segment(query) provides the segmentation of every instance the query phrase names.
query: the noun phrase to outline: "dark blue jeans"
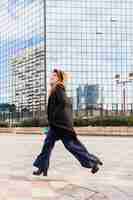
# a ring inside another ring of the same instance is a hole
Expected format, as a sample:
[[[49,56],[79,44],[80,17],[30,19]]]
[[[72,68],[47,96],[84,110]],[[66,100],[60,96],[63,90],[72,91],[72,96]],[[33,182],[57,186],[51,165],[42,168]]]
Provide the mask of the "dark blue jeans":
[[[49,163],[52,150],[54,147],[55,143],[57,140],[61,140],[67,150],[79,161],[82,166],[86,168],[90,168],[94,167],[97,163],[98,162],[98,158],[95,156],[89,153],[85,147],[78,139],[78,138],[70,133],[69,132],[69,131],[58,128],[57,128],[51,127],[53,128],[50,128],[47,135],[41,152],[36,159],[33,165],[43,171],[47,171],[49,167]]]

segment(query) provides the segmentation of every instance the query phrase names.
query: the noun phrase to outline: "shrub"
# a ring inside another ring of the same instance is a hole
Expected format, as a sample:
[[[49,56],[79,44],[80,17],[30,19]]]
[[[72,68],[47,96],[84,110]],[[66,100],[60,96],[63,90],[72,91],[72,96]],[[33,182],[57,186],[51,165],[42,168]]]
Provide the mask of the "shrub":
[[[88,126],[88,119],[79,118],[75,118],[74,121],[74,126],[78,126],[76,127],[81,126]]]
[[[128,119],[128,126],[133,126],[133,116],[129,116]]]
[[[20,122],[15,124],[16,127],[41,127],[49,125],[48,124],[46,120],[34,119],[30,119],[28,120],[24,120]]]
[[[9,127],[9,123],[4,121],[0,121],[0,127],[7,128]]]
[[[94,126],[128,126],[128,118],[123,116],[117,117],[112,116],[110,117],[102,117],[104,118],[98,117],[91,120],[89,120],[89,125]]]
[[[128,117],[124,116],[105,116],[103,117],[97,117],[89,119],[75,118],[74,121],[74,125],[77,126],[133,126],[133,116]]]
[[[103,117],[97,117],[88,119],[86,118],[74,118],[74,126],[92,126],[133,126],[133,116],[128,117],[124,116],[105,116]],[[30,120],[25,120],[20,122],[16,124],[13,125],[16,127],[43,127],[48,126],[48,123],[46,119],[28,119]],[[9,127],[9,124],[6,122],[0,122],[0,127]]]

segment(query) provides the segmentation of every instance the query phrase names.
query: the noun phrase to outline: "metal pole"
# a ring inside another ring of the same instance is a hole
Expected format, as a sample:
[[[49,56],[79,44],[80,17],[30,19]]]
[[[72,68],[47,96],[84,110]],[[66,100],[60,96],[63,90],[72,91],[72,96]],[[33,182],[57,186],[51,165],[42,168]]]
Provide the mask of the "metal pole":
[[[46,0],[43,0],[44,4],[43,3],[44,7],[44,90],[45,92],[44,97],[45,107],[45,111],[46,113],[46,109],[47,95],[47,67],[46,52]]]
[[[126,91],[125,90],[126,82],[124,82],[126,81],[122,82],[123,88],[123,111],[125,114],[126,108]]]

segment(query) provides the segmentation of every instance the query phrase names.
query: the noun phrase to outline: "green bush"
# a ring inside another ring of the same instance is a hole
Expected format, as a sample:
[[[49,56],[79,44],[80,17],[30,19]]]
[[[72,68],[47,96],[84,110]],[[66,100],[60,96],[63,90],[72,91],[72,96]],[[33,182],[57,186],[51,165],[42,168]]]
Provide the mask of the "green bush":
[[[20,122],[15,124],[14,126],[19,127],[43,127],[48,125],[48,124],[46,120],[34,119],[30,119],[28,120],[24,120]]]
[[[88,119],[76,118],[74,120],[74,126],[78,126],[76,127],[81,126],[81,127],[84,126],[88,126]]]
[[[99,117],[95,118],[91,120],[89,120],[89,125],[92,126],[128,126],[128,118],[123,116],[118,117],[116,116],[117,117],[111,116],[113,117],[101,117],[103,118]]]
[[[75,118],[74,121],[74,125],[77,126],[133,126],[133,116],[128,117],[124,116],[105,116],[103,117],[97,117],[89,119]]]
[[[4,121],[0,121],[0,127],[3,128],[1,127],[5,128],[8,128],[9,127],[9,123]]]
[[[133,116],[129,116],[128,119],[128,126],[133,126]]]
[[[133,126],[133,116],[128,117],[124,116],[105,116],[103,117],[97,117],[88,119],[86,118],[74,118],[74,126],[81,126],[79,127],[86,126]],[[46,119],[28,119],[30,120],[25,120],[20,122],[16,124],[13,125],[16,127],[43,127],[48,126],[48,123]],[[0,127],[9,127],[9,124],[5,122],[0,122]]]

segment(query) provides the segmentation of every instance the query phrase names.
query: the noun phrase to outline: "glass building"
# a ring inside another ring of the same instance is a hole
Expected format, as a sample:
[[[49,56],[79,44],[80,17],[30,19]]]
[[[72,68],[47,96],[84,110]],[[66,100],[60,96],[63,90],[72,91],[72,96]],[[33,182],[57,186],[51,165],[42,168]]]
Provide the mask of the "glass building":
[[[133,94],[132,90],[133,86],[132,80],[133,64],[133,59],[132,55],[133,47],[133,1],[129,0],[118,1],[114,0],[105,0],[107,1],[95,0],[92,1],[88,0],[51,0],[46,3],[47,13],[46,11],[47,27],[47,66],[48,72],[55,65],[59,65],[60,67],[72,73],[72,78],[69,82],[68,89],[69,95],[73,97],[73,101],[74,109],[78,109],[78,101],[81,96],[77,94],[77,88],[81,87],[85,87],[86,84],[91,85],[97,85],[99,89],[98,94],[99,96],[96,103],[97,109],[102,109],[109,112],[113,111],[132,112]]]
[[[44,0],[1,0],[0,3],[0,68],[0,117],[4,120],[10,120],[11,117],[13,122],[14,121],[22,120],[23,118],[40,117],[44,115],[46,102],[46,90],[45,75],[46,77],[45,68],[45,45],[44,13]]]
[[[114,0],[108,0],[104,1],[98,0],[31,0],[1,0],[0,3],[0,84],[0,118],[7,121],[10,117],[15,121],[34,117],[41,118],[45,115],[46,108],[47,90],[48,80],[49,74],[53,68],[60,68],[70,73],[72,78],[68,81],[67,86],[68,96],[72,99],[74,111],[90,109],[92,104],[95,111],[102,110],[110,113],[123,112],[133,112],[133,91],[132,93],[133,84],[132,80],[133,74],[133,59],[132,55],[133,51],[133,1],[129,0],[118,1]],[[79,102],[84,105],[79,106]]]

